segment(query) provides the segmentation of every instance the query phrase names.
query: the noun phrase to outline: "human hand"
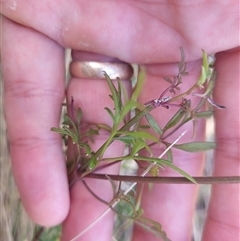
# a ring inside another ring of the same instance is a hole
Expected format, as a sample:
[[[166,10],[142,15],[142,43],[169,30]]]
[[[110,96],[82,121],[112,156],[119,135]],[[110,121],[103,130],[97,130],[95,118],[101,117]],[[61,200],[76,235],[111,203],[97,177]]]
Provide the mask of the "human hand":
[[[215,155],[216,163],[214,175],[239,175],[239,151],[238,147],[239,133],[239,118],[233,101],[238,99],[239,75],[238,68],[239,50],[226,51],[238,47],[238,22],[237,1],[231,1],[220,5],[218,0],[210,3],[195,2],[193,6],[186,1],[179,1],[172,3],[150,3],[142,1],[80,1],[62,2],[60,6],[58,1],[23,1],[19,2],[9,1],[2,1],[2,14],[11,20],[3,19],[2,54],[2,62],[5,91],[5,110],[14,176],[24,205],[30,216],[37,222],[43,225],[54,225],[61,222],[66,218],[63,225],[63,240],[70,240],[97,218],[107,207],[97,201],[85,190],[79,180],[71,190],[70,200],[64,159],[62,154],[60,137],[49,131],[51,127],[58,125],[61,106],[64,95],[64,47],[72,48],[76,58],[82,58],[82,51],[88,51],[96,54],[110,56],[131,63],[138,63],[145,66],[147,73],[147,82],[141,97],[143,102],[155,98],[165,87],[161,76],[177,74],[176,63],[179,59],[179,46],[183,46],[188,64],[189,75],[185,79],[186,83],[197,80],[199,72],[195,71],[200,64],[201,48],[208,53],[224,52],[217,54],[216,68],[218,75],[214,96],[215,100],[227,106],[227,114],[223,111],[216,111],[216,138],[218,146]],[[162,224],[171,240],[190,240],[191,223],[196,193],[196,186],[156,185],[147,200],[143,195],[142,205],[146,216],[156,219]],[[236,209],[239,202],[238,185],[214,186],[203,240],[218,240],[223,237],[227,240],[235,240],[239,231],[238,221],[239,215]],[[86,122],[110,121],[103,109],[112,101],[108,98],[106,82],[98,80],[87,80],[72,78],[67,91],[69,96],[74,96],[75,104],[83,109]],[[182,155],[175,159],[176,164],[192,175],[201,175],[203,155]],[[110,240],[113,220],[109,215],[80,240]],[[136,227],[133,240],[155,239]],[[158,109],[154,113],[157,120],[162,121],[162,110]],[[122,151],[114,145],[107,155]],[[111,196],[111,189],[105,188],[102,195]],[[198,133],[199,140],[203,137],[201,126]],[[102,141],[100,137],[94,145],[99,145]],[[163,175],[172,175],[172,173],[163,173]],[[129,82],[126,86],[130,92]],[[94,90],[95,98],[91,98]]]

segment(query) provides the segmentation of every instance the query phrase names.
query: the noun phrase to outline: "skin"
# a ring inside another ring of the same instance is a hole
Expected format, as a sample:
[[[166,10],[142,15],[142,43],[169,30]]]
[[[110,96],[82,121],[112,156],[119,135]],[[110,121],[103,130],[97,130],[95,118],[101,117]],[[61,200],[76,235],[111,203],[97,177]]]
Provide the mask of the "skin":
[[[50,226],[63,222],[62,240],[66,241],[74,237],[91,223],[105,210],[106,206],[92,197],[78,180],[69,192],[64,161],[59,134],[49,131],[51,127],[58,126],[61,106],[65,94],[64,79],[64,47],[74,49],[75,60],[87,58],[83,51],[92,52],[101,59],[105,55],[131,63],[138,63],[146,66],[147,78],[145,86],[140,99],[145,102],[159,96],[167,85],[161,78],[166,75],[173,75],[177,73],[176,63],[179,59],[179,46],[182,46],[185,52],[189,75],[184,79],[187,87],[198,78],[202,48],[208,53],[217,53],[216,68],[218,75],[213,99],[218,103],[226,106],[227,110],[216,110],[216,145],[214,175],[239,175],[239,93],[239,26],[238,1],[169,1],[97,1],[91,0],[65,1],[47,0],[37,1],[25,0],[19,1],[1,0],[2,26],[1,49],[5,92],[4,97],[4,104],[14,176],[24,205],[30,217],[35,221],[43,225]],[[156,219],[162,224],[170,239],[178,241],[190,240],[192,215],[197,191],[197,187],[188,185],[155,185],[152,191],[143,196],[142,204],[146,216]],[[203,241],[222,240],[237,240],[239,233],[239,185],[213,185],[211,199],[203,235]],[[83,109],[85,123],[100,122],[111,123],[103,107],[111,105],[105,80],[88,80],[72,78],[67,89],[68,98],[74,96],[75,104]],[[110,240],[112,231],[113,215],[109,214],[79,240]],[[192,175],[201,175],[203,163],[203,156],[199,154],[189,155],[179,153],[175,164]],[[112,192],[108,182],[92,180],[88,184],[106,199],[111,198]],[[137,227],[134,230],[133,240],[156,240],[152,235]],[[156,119],[161,123],[175,110],[156,109],[153,113]],[[123,147],[114,144],[105,156],[121,155]],[[91,148],[95,149],[107,138],[103,133]],[[200,123],[197,139],[203,139],[204,125]],[[176,175],[167,168],[162,175]],[[113,173],[117,173],[117,166],[108,170]],[[131,92],[129,82],[125,81],[126,88]],[[184,138],[189,141],[190,131]]]

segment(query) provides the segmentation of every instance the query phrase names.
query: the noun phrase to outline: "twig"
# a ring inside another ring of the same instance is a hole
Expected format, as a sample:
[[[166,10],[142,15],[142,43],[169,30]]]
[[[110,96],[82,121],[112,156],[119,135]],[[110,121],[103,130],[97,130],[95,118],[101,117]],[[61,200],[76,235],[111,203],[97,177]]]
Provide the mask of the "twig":
[[[108,177],[115,181],[135,182],[142,183],[146,183],[167,184],[195,184],[192,182],[188,179],[184,177],[152,177],[136,176],[116,175],[109,175],[108,173]],[[236,184],[240,183],[240,176],[217,176],[219,177],[213,176],[207,176],[205,177],[193,177],[197,184]],[[86,176],[86,178],[106,179],[107,181],[107,178],[105,174],[97,174],[91,173]]]

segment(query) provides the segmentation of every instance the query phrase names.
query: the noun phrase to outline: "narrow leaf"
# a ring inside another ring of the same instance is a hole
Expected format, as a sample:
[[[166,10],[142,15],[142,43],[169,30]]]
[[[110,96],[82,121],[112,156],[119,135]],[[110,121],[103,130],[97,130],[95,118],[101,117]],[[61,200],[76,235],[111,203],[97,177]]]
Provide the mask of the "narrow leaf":
[[[87,156],[88,155],[92,153],[92,151],[88,143],[86,142],[82,142],[77,145],[81,148],[84,148],[86,152]]]
[[[108,73],[104,72],[104,75],[107,81],[109,87],[112,94],[112,98],[114,102],[114,105],[116,113],[119,113],[119,106],[117,95],[117,91],[114,85],[113,84],[112,80],[110,78],[107,74]]]
[[[208,118],[212,116],[213,116],[214,112],[212,111],[202,111],[200,112],[195,112],[195,116],[198,118]]]
[[[77,143],[79,139],[79,137],[75,132],[71,130],[67,127],[59,128],[52,127],[51,130],[52,131],[59,133],[63,135],[66,135],[72,138],[73,143]]]
[[[136,83],[136,87],[135,85],[134,90],[131,98],[133,101],[137,101],[138,99],[138,97],[142,90],[146,75],[145,70],[141,67],[138,74],[138,79]]]
[[[78,108],[76,112],[76,121],[78,123],[76,123],[78,127],[80,125],[82,116],[82,112],[81,108]]]
[[[215,148],[216,147],[216,143],[214,142],[189,142],[191,143],[177,144],[172,147],[188,152],[198,152],[207,151]]]
[[[209,67],[208,59],[207,55],[205,51],[203,51],[202,54],[202,61],[201,74],[199,79],[197,83],[200,88],[203,88],[203,85],[209,77],[210,76],[210,72]]]
[[[70,123],[70,127],[73,127],[75,132],[78,133],[78,131],[79,131],[74,122],[70,117],[71,116],[68,116],[67,114],[65,115],[66,121]]]
[[[122,134],[130,136],[137,138],[139,138],[148,139],[153,141],[158,142],[159,139],[155,136],[149,133],[150,132],[140,131],[135,132],[127,131],[123,132],[120,131],[116,133],[121,135],[122,135]]]
[[[206,77],[208,78],[210,73],[209,66],[208,57],[206,52],[204,51],[203,50],[202,57],[202,62],[203,60],[202,64],[205,70],[205,72],[207,76]]]
[[[196,184],[197,184],[196,180],[187,173],[173,164],[174,163],[169,163],[171,162],[161,160],[162,164],[163,164],[178,172],[180,174],[192,182]]]
[[[148,151],[150,155],[152,155],[152,151],[151,150],[145,141],[141,139],[138,139],[134,141],[132,146],[130,155],[133,156],[137,155],[139,151],[143,149],[144,148]],[[136,159],[135,157],[132,159]]]
[[[201,88],[203,88],[203,84],[205,83],[207,75],[206,76],[206,72],[203,66],[201,68],[201,74],[198,80],[197,85]]]
[[[134,137],[130,136],[122,136],[118,137],[112,139],[114,140],[119,140],[129,145],[133,143],[134,143],[135,139]]]
[[[145,114],[147,115],[145,116],[149,124],[153,129],[155,132],[161,136],[163,132],[158,124],[151,114],[147,113],[149,114]]]
[[[172,84],[173,81],[168,77],[164,76],[166,77],[163,77],[164,80],[171,84]]]
[[[211,78],[210,78],[207,86],[206,89],[205,93],[202,95],[205,96],[211,94],[211,92],[212,92],[215,85],[216,79],[216,71],[214,71],[216,70],[212,71],[211,76]]]
[[[172,163],[165,159],[156,158],[148,157],[138,156],[134,156],[133,158],[134,160],[145,161],[151,162],[161,166],[165,165],[176,171],[183,176],[190,180],[191,182],[196,183],[195,179],[193,178],[187,173],[181,169],[176,166]]]
[[[173,158],[172,151],[170,148],[167,153],[167,157],[168,161],[172,163],[173,162]]]
[[[105,130],[111,133],[112,129],[109,125],[105,124],[96,124],[97,128]]]
[[[52,126],[51,131],[57,132],[55,133],[59,133],[63,135],[67,135],[67,133],[64,129],[60,128],[57,128],[53,127]]]
[[[119,109],[119,113],[118,113],[120,116],[123,106],[122,98],[122,94],[120,80],[118,79],[117,81],[118,85],[117,98],[118,109],[117,107],[118,111]]]
[[[164,132],[169,129],[178,124],[183,117],[185,116],[186,112],[183,108],[180,108],[175,114],[169,121],[165,126],[163,129],[163,133]]]
[[[107,107],[105,107],[105,109],[108,113],[113,121],[114,123],[115,118],[113,112]]]
[[[133,100],[129,100],[125,105],[123,108],[121,115],[121,116],[118,121],[121,121],[130,111],[138,106],[138,102],[137,102]]]

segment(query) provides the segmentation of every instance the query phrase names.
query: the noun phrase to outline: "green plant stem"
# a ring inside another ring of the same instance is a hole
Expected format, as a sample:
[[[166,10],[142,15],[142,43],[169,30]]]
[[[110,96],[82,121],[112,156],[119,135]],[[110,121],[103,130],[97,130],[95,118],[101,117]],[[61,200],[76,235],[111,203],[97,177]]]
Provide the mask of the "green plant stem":
[[[134,117],[121,128],[117,131],[122,132],[130,129],[130,127],[137,123],[141,118],[147,114],[152,110],[155,108],[152,106],[148,106],[141,111]],[[106,142],[94,153],[96,159],[97,158],[102,157],[104,153],[104,152],[110,144],[114,141],[113,138],[116,137],[116,130],[113,130],[110,136]],[[82,174],[82,178],[83,177],[87,175],[95,169],[95,168],[91,170],[89,170],[87,171]],[[96,166],[97,168],[97,165]]]
[[[171,184],[195,184],[192,182],[184,177],[151,177],[135,176],[115,175],[111,175],[99,174],[91,173],[84,177],[87,178],[103,179],[108,180],[107,176],[111,179],[115,181],[119,181],[134,182],[146,183]],[[197,184],[234,184],[240,183],[240,176],[220,176],[216,177],[212,176],[210,177],[192,177],[196,180]]]

